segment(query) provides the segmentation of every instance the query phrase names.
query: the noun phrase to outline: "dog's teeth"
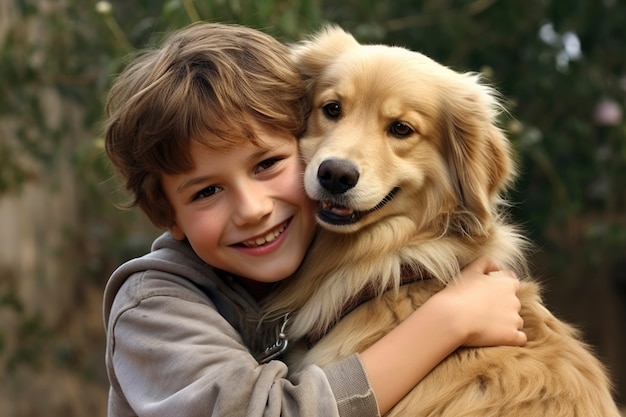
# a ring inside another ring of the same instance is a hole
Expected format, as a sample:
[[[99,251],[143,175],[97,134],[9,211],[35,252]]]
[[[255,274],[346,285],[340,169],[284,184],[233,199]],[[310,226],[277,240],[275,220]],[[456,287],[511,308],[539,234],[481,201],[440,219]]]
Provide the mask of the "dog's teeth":
[[[352,215],[354,211],[354,210],[349,208],[337,206],[335,206],[328,210],[330,211],[337,215],[345,217]]]
[[[339,216],[345,217],[350,216],[354,213],[354,209],[347,207],[335,204],[329,201],[323,201],[322,206],[323,210],[327,211]]]

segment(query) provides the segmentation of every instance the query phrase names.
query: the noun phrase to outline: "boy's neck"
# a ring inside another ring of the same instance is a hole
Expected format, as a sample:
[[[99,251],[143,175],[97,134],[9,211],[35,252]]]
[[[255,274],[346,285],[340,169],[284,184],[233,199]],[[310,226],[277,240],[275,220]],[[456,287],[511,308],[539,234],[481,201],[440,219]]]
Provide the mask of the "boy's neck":
[[[275,283],[269,283],[261,282],[238,276],[235,276],[236,280],[240,283],[241,286],[245,288],[252,297],[257,301],[259,301],[269,295]]]

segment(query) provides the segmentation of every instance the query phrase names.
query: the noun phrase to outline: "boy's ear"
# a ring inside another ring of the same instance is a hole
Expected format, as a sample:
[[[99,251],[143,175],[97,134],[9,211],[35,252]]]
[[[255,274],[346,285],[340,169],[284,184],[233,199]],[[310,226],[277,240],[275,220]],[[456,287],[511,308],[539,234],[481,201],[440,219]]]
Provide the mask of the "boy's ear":
[[[176,240],[183,240],[186,238],[185,234],[179,226],[175,223],[171,226],[170,227],[170,231],[173,236]]]

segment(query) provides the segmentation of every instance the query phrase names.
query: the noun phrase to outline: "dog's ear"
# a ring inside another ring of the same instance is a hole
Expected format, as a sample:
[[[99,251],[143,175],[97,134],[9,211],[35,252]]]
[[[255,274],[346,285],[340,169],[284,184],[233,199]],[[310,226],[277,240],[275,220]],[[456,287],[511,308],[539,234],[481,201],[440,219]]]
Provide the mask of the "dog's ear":
[[[477,229],[468,231],[481,235],[485,233],[485,227],[491,222],[496,204],[505,188],[513,179],[514,169],[509,142],[497,124],[497,117],[501,109],[495,90],[480,83],[478,75],[464,74],[459,76],[459,83],[446,93],[443,104],[444,126],[447,131],[444,148],[453,184],[459,202],[467,212],[471,213],[478,222]],[[470,223],[464,226],[474,229]]]
[[[358,43],[353,36],[337,26],[333,25],[328,25],[310,38],[291,46],[291,53],[292,59],[305,80],[310,83],[314,80],[318,79],[322,72],[339,56],[345,51],[358,45]]]

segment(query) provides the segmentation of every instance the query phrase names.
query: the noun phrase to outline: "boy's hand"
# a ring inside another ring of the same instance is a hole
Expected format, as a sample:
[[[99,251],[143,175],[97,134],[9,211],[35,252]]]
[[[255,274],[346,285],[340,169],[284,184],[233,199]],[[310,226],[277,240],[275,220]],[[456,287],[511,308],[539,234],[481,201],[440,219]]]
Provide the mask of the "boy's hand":
[[[519,281],[513,272],[499,270],[497,266],[487,258],[480,258],[463,269],[458,279],[432,298],[440,297],[439,302],[443,302],[450,310],[451,320],[459,326],[453,326],[463,341],[462,345],[475,347],[503,345],[516,346],[523,346],[527,341],[527,335],[522,331],[523,325],[523,320],[519,314],[522,305],[516,294],[519,288]]]

